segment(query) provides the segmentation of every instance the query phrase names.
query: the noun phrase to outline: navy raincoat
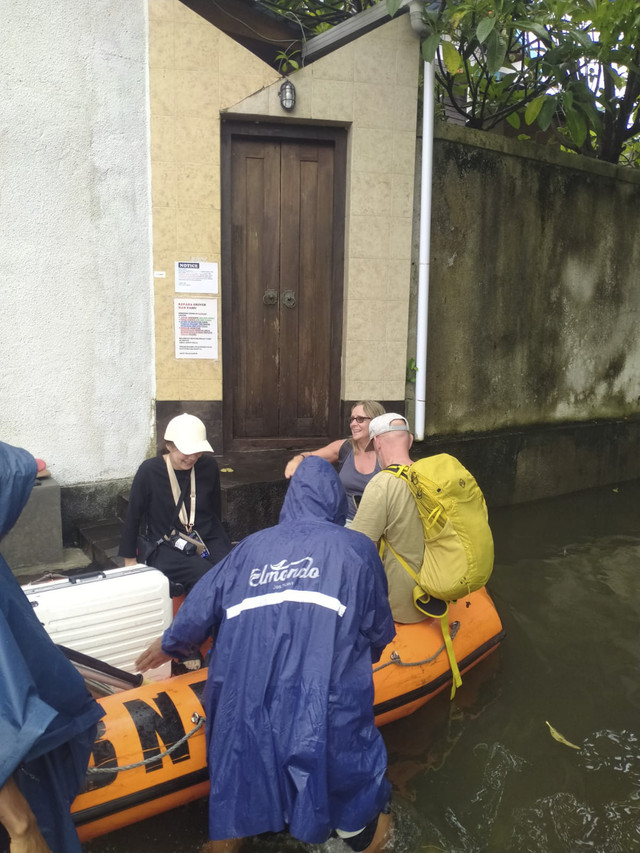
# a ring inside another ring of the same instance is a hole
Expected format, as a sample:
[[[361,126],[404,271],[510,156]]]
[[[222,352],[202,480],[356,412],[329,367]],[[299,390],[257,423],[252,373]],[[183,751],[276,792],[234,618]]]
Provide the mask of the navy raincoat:
[[[98,722],[104,712],[88,693],[82,678],[49,638],[4,559],[0,555],[0,787],[13,776],[36,816],[41,831],[53,853],[80,853],[81,848],[68,810],[83,781]],[[37,468],[35,460],[27,451],[0,442],[0,539],[14,525],[27,501],[34,483]]]
[[[360,533],[342,527],[346,514],[346,494],[333,468],[319,457],[309,457],[300,465],[290,483],[278,525],[248,537],[195,585],[163,639],[163,650],[173,655],[186,655],[212,632],[215,641],[205,694],[210,778],[210,838],[217,839],[248,836],[288,828],[292,835],[308,843],[324,843],[335,828],[355,832],[374,819],[389,800],[390,786],[386,776],[386,749],[374,722],[372,664],[396,634],[388,602],[386,577],[374,544]]]

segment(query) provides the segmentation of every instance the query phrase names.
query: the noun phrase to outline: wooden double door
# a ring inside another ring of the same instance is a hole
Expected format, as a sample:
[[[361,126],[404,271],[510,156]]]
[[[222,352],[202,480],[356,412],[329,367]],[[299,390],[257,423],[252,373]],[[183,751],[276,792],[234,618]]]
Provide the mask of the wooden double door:
[[[223,157],[222,205],[223,229],[223,381],[225,446],[231,449],[250,447],[307,446],[309,440],[323,441],[339,432],[346,131],[342,129],[229,123],[223,125],[222,147]]]

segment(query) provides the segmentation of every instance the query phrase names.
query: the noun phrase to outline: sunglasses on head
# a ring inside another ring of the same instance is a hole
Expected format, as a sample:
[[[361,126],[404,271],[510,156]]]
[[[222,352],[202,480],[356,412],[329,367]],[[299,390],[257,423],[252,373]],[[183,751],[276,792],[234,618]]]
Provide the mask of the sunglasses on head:
[[[364,416],[351,416],[349,419],[349,424],[351,424],[355,420],[358,424],[362,424],[365,420],[370,420],[371,418]]]

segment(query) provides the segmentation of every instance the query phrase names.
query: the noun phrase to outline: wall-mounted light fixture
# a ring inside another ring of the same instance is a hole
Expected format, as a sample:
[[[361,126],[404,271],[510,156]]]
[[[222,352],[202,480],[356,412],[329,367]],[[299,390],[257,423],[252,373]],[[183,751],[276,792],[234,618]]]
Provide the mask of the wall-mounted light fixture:
[[[289,80],[285,78],[280,88],[278,94],[282,108],[288,111],[292,110],[295,106],[296,98],[296,92],[293,83]]]

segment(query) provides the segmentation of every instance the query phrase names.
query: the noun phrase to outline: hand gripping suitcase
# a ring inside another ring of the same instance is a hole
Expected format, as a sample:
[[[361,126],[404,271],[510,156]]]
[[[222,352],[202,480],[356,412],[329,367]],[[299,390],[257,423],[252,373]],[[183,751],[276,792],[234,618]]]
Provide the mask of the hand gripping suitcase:
[[[131,567],[117,568],[26,584],[22,588],[33,607],[35,614],[55,643],[93,657],[131,673],[136,672],[135,660],[171,623],[173,612],[167,577],[156,569],[141,564]],[[156,680],[170,677],[172,665],[168,662],[144,676]]]

